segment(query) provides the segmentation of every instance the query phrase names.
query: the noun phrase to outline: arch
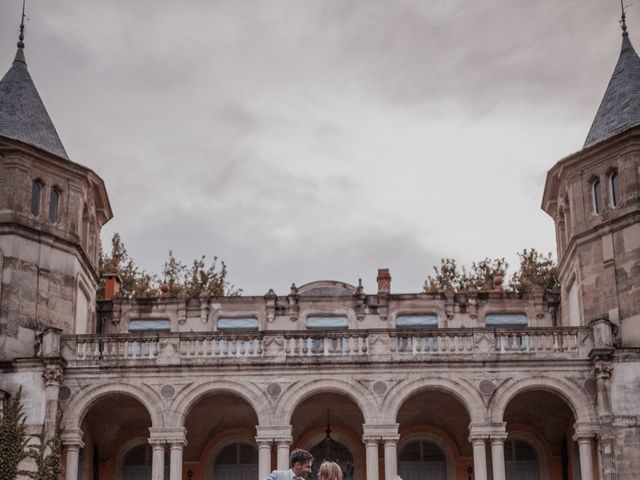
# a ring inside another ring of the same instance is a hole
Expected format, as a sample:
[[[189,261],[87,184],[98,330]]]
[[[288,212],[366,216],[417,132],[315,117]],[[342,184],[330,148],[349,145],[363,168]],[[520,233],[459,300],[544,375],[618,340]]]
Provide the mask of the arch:
[[[215,436],[207,443],[203,449],[203,452],[200,458],[201,465],[203,465],[204,479],[210,479],[213,477],[214,463],[217,456],[222,450],[229,445],[236,443],[243,443],[258,447],[254,436],[247,432],[237,431],[230,434],[226,432],[223,432]]]
[[[514,430],[509,430],[507,438],[509,438],[523,441],[527,443],[533,448],[536,453],[538,461],[538,465],[540,476],[540,480],[549,480],[550,476],[550,466],[552,453],[550,452],[549,448],[536,434],[525,429],[520,429],[516,427]]]
[[[97,386],[79,394],[71,398],[68,405],[65,409],[65,419],[64,421],[65,429],[79,429],[83,420],[90,408],[103,398],[112,395],[119,394],[129,396],[140,402],[145,408],[150,417],[153,428],[158,428],[163,426],[163,410],[155,407],[163,404],[158,397],[152,397],[144,390],[134,385],[122,383],[111,383]]]
[[[407,380],[398,387],[392,389],[383,406],[383,411],[389,413],[389,422],[395,422],[401,407],[406,401],[414,395],[426,390],[435,390],[449,394],[458,400],[466,410],[469,416],[471,423],[481,423],[485,421],[486,411],[482,398],[478,391],[461,382],[456,381],[441,377],[430,377],[416,380]]]
[[[534,390],[541,390],[556,394],[567,403],[572,412],[576,422],[592,422],[595,418],[595,413],[592,405],[584,392],[570,381],[546,376],[538,376],[521,379],[508,381],[497,389],[489,406],[489,416],[492,422],[502,422],[505,410],[512,399],[517,395],[524,392]]]
[[[294,388],[289,388],[277,403],[276,408],[276,418],[282,421],[286,424],[290,424],[295,409],[305,400],[313,395],[325,393],[333,393],[345,396],[357,405],[364,419],[365,424],[371,422],[375,417],[376,409],[375,404],[368,389],[355,382],[351,383],[337,379],[321,379],[319,380],[311,380],[303,384],[296,384]]]
[[[136,437],[129,440],[122,445],[118,450],[113,471],[113,480],[121,480],[123,473],[123,466],[124,460],[127,454],[134,448],[138,447],[142,445],[148,445],[148,438],[144,437]]]
[[[296,293],[302,296],[349,296],[353,295],[357,292],[357,288],[353,285],[342,282],[330,280],[323,280],[317,281],[310,282],[301,286],[296,289]]]
[[[235,395],[245,400],[254,411],[258,420],[258,425],[263,425],[268,424],[266,416],[269,414],[270,408],[265,392],[255,387],[239,383],[226,380],[213,380],[187,389],[176,397],[173,403],[175,416],[172,420],[167,421],[168,426],[179,427],[183,427],[187,417],[192,408],[198,401],[206,396],[222,393]],[[259,402],[260,398],[264,401]]]
[[[397,450],[398,463],[399,463],[400,453],[403,447],[415,441],[423,440],[428,441],[434,444],[441,450],[445,457],[447,472],[447,480],[455,480],[457,477],[457,466],[456,459],[459,455],[454,441],[449,438],[446,434],[429,430],[430,431],[417,431],[402,435],[398,443]]]
[[[333,427],[331,433],[331,438],[344,446],[350,451],[353,461],[353,467],[355,471],[359,473],[356,478],[365,478],[366,466],[364,446],[362,439],[348,431]],[[297,447],[310,451],[324,439],[326,435],[325,431],[319,430],[303,435],[298,442]],[[322,459],[316,458],[313,463],[320,462]]]

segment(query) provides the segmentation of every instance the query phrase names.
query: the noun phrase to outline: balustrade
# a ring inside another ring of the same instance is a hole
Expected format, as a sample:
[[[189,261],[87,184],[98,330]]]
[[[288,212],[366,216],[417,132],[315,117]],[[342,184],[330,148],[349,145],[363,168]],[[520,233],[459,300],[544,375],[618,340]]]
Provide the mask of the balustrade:
[[[62,335],[63,355],[68,362],[79,364],[133,362],[163,362],[184,363],[213,360],[280,361],[289,359],[349,357],[365,357],[370,361],[397,361],[444,356],[466,356],[470,359],[506,355],[531,355],[585,357],[594,340],[591,330],[585,327],[567,328],[526,328],[512,329],[504,328],[397,330],[306,331],[282,331],[182,333],[172,333],[100,335]]]

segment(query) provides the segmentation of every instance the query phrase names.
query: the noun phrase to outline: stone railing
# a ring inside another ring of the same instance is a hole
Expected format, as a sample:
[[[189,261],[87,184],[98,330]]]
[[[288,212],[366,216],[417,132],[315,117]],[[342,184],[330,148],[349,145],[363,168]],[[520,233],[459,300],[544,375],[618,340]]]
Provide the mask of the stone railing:
[[[335,332],[312,331],[220,333],[176,333],[97,335],[62,335],[62,354],[69,366],[127,364],[138,365],[142,362],[161,365],[223,363],[277,363],[303,361],[416,361],[446,357],[458,357],[470,360],[484,360],[514,358],[586,358],[594,343],[591,329],[586,327],[569,328],[541,328],[497,329],[489,328],[467,329],[399,330],[358,330]]]

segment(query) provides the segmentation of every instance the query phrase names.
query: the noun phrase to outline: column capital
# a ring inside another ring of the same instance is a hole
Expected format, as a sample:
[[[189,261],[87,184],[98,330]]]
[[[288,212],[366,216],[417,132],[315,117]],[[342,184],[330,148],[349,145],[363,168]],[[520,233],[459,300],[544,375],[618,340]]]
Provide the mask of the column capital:
[[[269,439],[278,443],[291,443],[293,439],[292,434],[292,425],[257,425],[256,428],[256,438],[260,438],[264,440]]]
[[[150,434],[149,441],[150,444],[166,443],[172,445],[181,445],[186,446],[187,442],[186,437],[186,427],[166,428],[156,428],[150,427],[149,430]]]
[[[381,439],[384,444],[390,443],[394,443],[395,445],[399,440],[401,435],[397,434],[395,435],[382,435]]]
[[[494,424],[488,423],[471,423],[469,426],[469,435],[468,439],[470,443],[475,443],[479,441],[485,441],[489,439],[492,433],[500,432],[500,428],[496,428]]]
[[[599,433],[601,429],[599,424],[596,422],[576,422],[574,425],[574,431],[573,440],[578,442],[582,439],[583,440],[589,440],[589,441]]]
[[[255,438],[256,442],[259,447],[262,445],[263,446],[268,446],[270,447],[273,443],[274,439],[270,436],[264,437],[256,434]]]
[[[399,431],[399,423],[390,423],[388,424],[363,424],[363,437],[376,437],[379,439],[383,439],[386,437],[393,437],[398,435]]]
[[[365,434],[362,438],[364,444],[366,445],[370,445],[375,444],[376,446],[380,443],[381,437],[377,435],[369,435]]]
[[[68,447],[72,447],[83,448],[84,444],[82,440],[83,433],[81,429],[67,429],[62,432],[61,437],[62,444]]]

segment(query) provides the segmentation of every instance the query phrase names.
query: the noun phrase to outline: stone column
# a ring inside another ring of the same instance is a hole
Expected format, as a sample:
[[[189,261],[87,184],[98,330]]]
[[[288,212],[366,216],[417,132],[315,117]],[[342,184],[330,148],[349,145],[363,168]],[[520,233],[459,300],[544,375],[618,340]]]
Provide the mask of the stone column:
[[[152,471],[151,480],[164,480],[164,468],[165,450],[165,446],[166,442],[162,440],[151,440],[150,438],[149,442],[152,447]]]
[[[83,432],[79,429],[75,429],[71,430],[65,430],[61,436],[61,440],[66,449],[65,480],[77,480],[78,476],[78,471],[79,453],[80,449],[84,447],[84,443],[82,441]]]
[[[474,476],[474,480],[487,480],[486,449],[485,445],[486,441],[486,437],[472,436],[469,439],[472,444],[473,448]]]
[[[591,437],[585,436],[581,436],[574,438],[577,441],[579,449],[579,455],[581,476],[581,480],[593,480],[593,471],[592,448],[592,444]]]
[[[272,438],[264,439],[256,436],[256,442],[258,446],[258,474],[260,480],[264,479],[271,471],[271,462],[272,442]]]
[[[394,436],[383,436],[384,454],[384,462],[385,480],[394,480],[397,474],[397,443],[399,439],[399,434]]]
[[[364,437],[364,441],[366,449],[366,480],[379,480],[378,450],[378,446],[379,438],[370,438]]]
[[[183,450],[186,445],[186,440],[181,441],[172,441],[170,445],[170,480],[182,480],[183,460]]]
[[[63,373],[61,365],[57,362],[52,364],[48,362],[42,374],[45,385],[45,441],[49,440],[55,435],[58,413],[58,400],[59,390],[63,380]]]
[[[277,470],[288,470],[290,467],[290,446],[292,439],[290,438],[276,438],[277,454]]]
[[[506,436],[491,435],[491,439],[492,468],[493,474],[493,480],[506,480],[505,462],[504,453],[504,443]]]

